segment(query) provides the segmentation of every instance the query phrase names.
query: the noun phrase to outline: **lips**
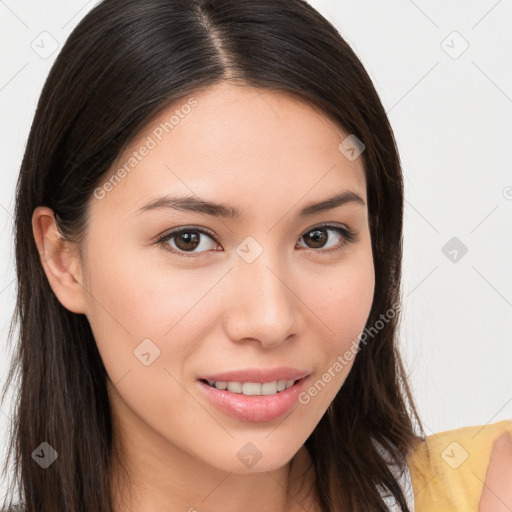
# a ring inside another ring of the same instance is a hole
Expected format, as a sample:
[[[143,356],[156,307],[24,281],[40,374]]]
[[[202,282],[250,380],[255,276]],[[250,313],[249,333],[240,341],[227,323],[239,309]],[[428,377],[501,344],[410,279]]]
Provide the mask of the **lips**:
[[[296,406],[298,401],[298,397],[303,390],[310,377],[310,376],[296,380],[292,386],[282,391],[267,395],[248,396],[227,390],[217,389],[204,382],[202,379],[196,381],[197,388],[199,392],[209,403],[213,405],[225,414],[244,422],[258,422],[258,423],[271,421],[291,412]]]
[[[283,380],[292,380],[296,381],[310,374],[308,370],[294,368],[285,366],[271,368],[249,368],[218,373],[205,374],[201,376],[196,380],[232,382],[247,382],[262,383]]]

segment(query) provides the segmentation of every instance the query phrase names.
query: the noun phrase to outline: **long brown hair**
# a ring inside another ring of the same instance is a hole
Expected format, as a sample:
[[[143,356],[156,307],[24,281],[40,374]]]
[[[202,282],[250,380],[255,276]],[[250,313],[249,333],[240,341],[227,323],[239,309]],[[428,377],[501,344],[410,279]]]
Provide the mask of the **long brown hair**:
[[[68,311],[57,300],[44,273],[32,233],[31,216],[36,207],[43,204],[55,211],[63,236],[80,243],[87,227],[87,208],[95,187],[143,126],[170,103],[223,80],[289,92],[319,108],[338,123],[346,133],[355,135],[366,146],[362,156],[366,173],[368,205],[376,281],[374,299],[366,326],[382,325],[360,349],[346,381],[306,443],[316,471],[316,487],[322,511],[387,511],[377,487],[388,489],[404,511],[409,511],[399,485],[372,439],[385,448],[397,462],[406,457],[416,439],[425,436],[396,346],[401,280],[403,192],[402,172],[393,133],[382,105],[370,79],[357,57],[332,24],[303,0],[104,0],[88,13],[70,35],[52,67],[41,94],[22,161],[16,193],[15,239],[17,302],[8,338],[19,324],[18,341],[4,390],[19,377],[8,458],[14,458],[14,479],[27,512],[113,512],[109,468],[113,455],[113,432],[107,388],[107,375],[86,316]],[[44,441],[58,452],[58,461],[42,472],[31,454]],[[382,315],[395,310],[383,323]]]

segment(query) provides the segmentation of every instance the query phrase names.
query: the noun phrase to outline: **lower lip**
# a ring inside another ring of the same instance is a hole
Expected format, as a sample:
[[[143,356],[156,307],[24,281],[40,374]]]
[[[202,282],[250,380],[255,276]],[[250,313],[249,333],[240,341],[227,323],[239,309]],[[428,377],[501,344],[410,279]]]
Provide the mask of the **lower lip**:
[[[220,390],[210,386],[202,381],[196,381],[199,385],[201,392],[205,393],[208,399],[222,411],[227,414],[239,420],[251,422],[264,422],[271,421],[280,417],[292,409],[298,400],[298,395],[302,392],[307,376],[295,382],[293,386],[275,394],[269,395],[247,395],[231,392],[227,390]]]

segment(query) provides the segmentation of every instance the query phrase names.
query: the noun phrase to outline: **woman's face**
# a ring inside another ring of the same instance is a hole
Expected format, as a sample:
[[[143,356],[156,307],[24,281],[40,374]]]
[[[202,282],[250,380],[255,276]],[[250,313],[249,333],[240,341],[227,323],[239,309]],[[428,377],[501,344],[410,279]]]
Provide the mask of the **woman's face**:
[[[206,89],[165,110],[146,127],[97,188],[91,201],[83,270],[85,310],[110,379],[110,395],[117,424],[127,438],[165,460],[197,461],[234,473],[271,470],[286,465],[310,435],[347,377],[353,362],[345,353],[354,353],[370,311],[374,290],[374,272],[366,200],[366,184],[362,160],[338,148],[346,136],[324,115],[286,93],[221,84]],[[351,200],[322,209],[309,206],[349,191],[360,196],[363,202]],[[257,384],[304,377],[288,391],[277,391],[274,384]],[[225,372],[267,370],[268,374],[225,377]],[[228,390],[213,389],[203,378],[230,382]],[[159,237],[179,228],[182,232],[158,243]],[[336,226],[354,232],[352,242]],[[186,203],[175,199],[186,196],[193,199]],[[244,393],[266,393],[258,397]]]

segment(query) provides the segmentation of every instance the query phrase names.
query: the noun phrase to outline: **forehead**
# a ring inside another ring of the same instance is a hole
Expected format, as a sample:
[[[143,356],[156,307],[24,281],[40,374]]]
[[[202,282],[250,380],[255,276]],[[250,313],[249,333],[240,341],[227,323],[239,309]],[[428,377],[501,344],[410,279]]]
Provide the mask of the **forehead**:
[[[338,147],[347,136],[333,120],[317,108],[287,92],[221,83],[182,98],[158,113],[141,131],[131,144],[120,156],[105,178],[118,174],[101,205],[128,214],[159,194],[186,194],[219,199],[226,203],[238,204],[245,210],[253,203],[262,206],[272,203],[297,203],[303,197],[305,202],[346,189],[358,191],[362,197],[366,198],[366,181],[362,159],[348,160]]]

